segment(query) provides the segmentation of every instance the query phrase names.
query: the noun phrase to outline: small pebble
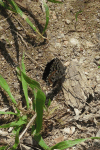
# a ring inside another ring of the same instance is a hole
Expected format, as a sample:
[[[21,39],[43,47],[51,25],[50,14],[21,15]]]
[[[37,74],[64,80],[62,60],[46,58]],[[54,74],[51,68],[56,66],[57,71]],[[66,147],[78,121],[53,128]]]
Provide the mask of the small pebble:
[[[65,23],[69,25],[71,22],[71,21],[67,19],[66,18]]]
[[[99,60],[100,58],[100,56],[96,56],[95,59],[95,60]]]

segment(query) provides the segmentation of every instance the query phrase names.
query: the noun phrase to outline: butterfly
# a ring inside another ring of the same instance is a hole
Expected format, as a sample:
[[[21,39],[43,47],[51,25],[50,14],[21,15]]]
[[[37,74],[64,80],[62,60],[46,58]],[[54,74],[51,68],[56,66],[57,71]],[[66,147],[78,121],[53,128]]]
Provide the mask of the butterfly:
[[[54,58],[54,59],[47,63],[47,64],[44,71],[42,79],[49,85],[52,84],[54,87],[56,85],[57,81],[58,81],[63,78],[63,77],[65,73],[66,68],[64,67],[62,63],[58,58]]]

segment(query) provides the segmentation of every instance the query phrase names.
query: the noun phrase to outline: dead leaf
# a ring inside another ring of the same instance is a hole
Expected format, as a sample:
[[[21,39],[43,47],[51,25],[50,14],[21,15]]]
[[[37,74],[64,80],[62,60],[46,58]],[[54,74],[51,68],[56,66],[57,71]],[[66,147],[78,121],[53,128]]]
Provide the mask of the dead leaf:
[[[54,140],[56,144],[60,142],[64,141],[64,136],[60,136],[62,137],[59,137],[55,139]]]

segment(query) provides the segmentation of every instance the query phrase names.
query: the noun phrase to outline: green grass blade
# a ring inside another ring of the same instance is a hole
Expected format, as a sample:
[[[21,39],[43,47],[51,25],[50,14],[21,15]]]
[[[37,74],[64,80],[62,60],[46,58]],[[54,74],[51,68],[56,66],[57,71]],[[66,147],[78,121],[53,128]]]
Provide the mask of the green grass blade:
[[[20,82],[21,81],[22,83],[21,74],[21,69],[18,67],[16,67],[17,76]]]
[[[6,5],[8,4],[5,3],[1,0],[0,1],[0,5],[3,7],[16,13],[16,11],[10,7]]]
[[[6,112],[0,111],[0,114],[7,114],[18,115],[18,114],[11,112]]]
[[[5,79],[0,75],[0,85],[8,94],[14,104],[18,104],[17,103],[14,98],[10,91],[10,89]]]
[[[47,149],[49,148],[44,141],[41,135],[40,134],[38,135],[34,135],[34,138],[42,148],[46,150]]]
[[[46,15],[46,22],[45,27],[42,34],[44,34],[44,33],[47,28],[49,21],[49,8],[45,2],[43,0],[43,5],[45,9]]]
[[[91,139],[100,139],[100,137],[91,137]]]
[[[12,122],[7,124],[5,124],[1,126],[0,127],[0,128],[4,128],[15,127],[20,126],[27,123],[27,122],[26,118],[23,118],[27,116],[24,116],[22,117],[17,121]]]
[[[32,125],[31,132],[32,135],[34,136],[36,132],[36,125]]]
[[[51,104],[51,99],[49,99],[47,107],[49,107]]]
[[[26,101],[27,109],[29,109],[29,105],[28,94],[28,90],[27,83],[24,78],[22,73],[21,75],[22,81],[22,85],[24,93],[24,94]],[[24,62],[24,55],[23,53],[22,62],[22,70],[24,74],[26,74]]]
[[[15,144],[13,145],[12,150],[16,150],[17,146],[18,148],[19,140],[19,133],[21,129],[21,128],[20,126],[17,130],[15,138]]]
[[[8,0],[11,5],[12,5],[14,9],[26,22],[31,26],[33,30],[37,32],[42,38],[46,38],[44,37],[43,37],[33,24],[28,18],[21,10],[13,0]]]
[[[16,106],[17,116],[20,116],[20,111]]]
[[[27,115],[22,115],[24,116],[20,117],[20,120],[25,121],[27,121]]]
[[[1,0],[0,1],[0,5],[4,7],[4,2]]]
[[[64,141],[57,144],[50,148],[49,150],[59,149],[62,150],[73,146],[82,142],[86,141],[86,140],[90,138],[85,138],[87,139],[78,139],[71,141],[73,140]]]
[[[1,148],[0,146],[0,150],[4,150],[7,149],[7,146],[2,146]]]
[[[23,76],[25,81],[29,84],[29,85],[34,91],[34,88],[38,90],[42,89],[40,88],[40,84],[34,80],[33,80],[26,75],[21,71],[19,67],[17,67],[16,71],[17,70],[18,77],[21,81],[20,75],[21,77],[20,73],[22,73]]]
[[[81,10],[77,12],[75,16],[76,20],[77,23],[77,20],[79,13],[83,12]]]
[[[34,112],[36,109],[36,97],[37,93],[35,89],[33,91],[34,97],[33,104],[32,102],[33,108]]]
[[[100,139],[100,137],[91,137],[89,138],[82,139],[70,140],[61,142],[55,145],[48,149],[49,150],[59,149],[62,150],[73,146],[77,144],[81,144],[79,143],[86,141],[88,139]]]
[[[58,3],[62,3],[62,2],[54,0],[48,0],[49,2]]]
[[[19,126],[15,127],[14,127],[12,131],[12,136],[15,136],[17,132],[17,131],[19,128]],[[24,125],[20,126],[23,128]]]
[[[26,75],[22,72],[23,76],[25,80],[34,91],[34,88],[38,90],[40,90],[40,84],[34,80],[33,80]]]
[[[42,125],[43,109],[45,103],[46,97],[44,93],[40,90],[37,91],[36,104],[36,111],[37,115],[36,122],[36,134],[38,134],[40,132]]]

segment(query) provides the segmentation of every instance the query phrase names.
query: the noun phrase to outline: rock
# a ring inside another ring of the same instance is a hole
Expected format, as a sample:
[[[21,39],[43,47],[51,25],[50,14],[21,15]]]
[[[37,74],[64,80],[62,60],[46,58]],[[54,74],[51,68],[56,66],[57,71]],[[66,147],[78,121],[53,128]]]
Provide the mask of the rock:
[[[88,41],[85,42],[87,43],[85,43],[88,48],[91,47],[95,46],[94,45],[92,42]]]
[[[27,137],[22,140],[24,142],[21,142],[25,144],[37,146],[38,145],[36,141],[34,139],[34,137],[33,139],[30,135],[29,137]]]
[[[95,55],[95,60],[99,60],[100,58],[100,56],[98,54],[96,57]]]
[[[77,39],[73,38],[71,38],[70,41],[71,44],[75,45],[80,46],[79,41]]]
[[[66,18],[65,23],[69,25],[71,22],[71,21],[67,19]]]
[[[61,44],[60,43],[56,43],[55,46],[55,48],[60,48],[61,46]]]
[[[100,75],[97,75],[96,78],[96,82],[100,84]],[[100,86],[99,87],[100,89]]]
[[[23,144],[20,144],[21,150],[35,150],[33,149],[32,148],[27,146]]]
[[[62,33],[60,33],[57,38],[59,39],[64,38],[64,34]]]
[[[67,127],[69,128],[64,128],[62,131],[65,133],[69,134],[73,134],[75,131],[75,127],[73,126],[69,127],[71,128]]]
[[[64,41],[64,46],[67,46],[68,45],[68,41]]]
[[[80,64],[74,61],[72,61],[68,67],[68,69],[66,71],[67,73],[65,77],[65,80],[62,86],[63,86],[63,90],[66,101],[66,105],[67,104],[74,108],[74,109],[76,108],[80,110],[85,107],[86,101],[89,97],[90,94],[93,95],[93,91],[85,75],[82,71],[81,67],[78,65]]]
[[[8,132],[1,130],[0,131],[0,136],[7,136],[8,134]]]

